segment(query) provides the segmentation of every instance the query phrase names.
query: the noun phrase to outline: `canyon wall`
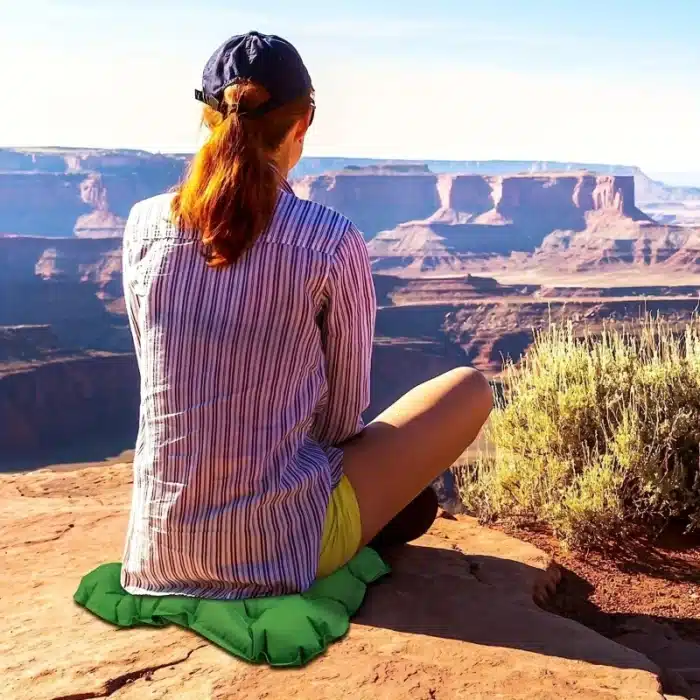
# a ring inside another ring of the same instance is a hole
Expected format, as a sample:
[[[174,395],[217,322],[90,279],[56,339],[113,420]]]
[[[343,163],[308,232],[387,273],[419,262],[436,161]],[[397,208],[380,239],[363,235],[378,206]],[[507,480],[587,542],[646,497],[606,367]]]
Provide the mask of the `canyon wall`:
[[[121,292],[119,239],[45,239],[41,238],[0,238],[0,406],[0,469],[18,469],[58,462],[96,461],[133,446],[138,414],[138,378]],[[602,290],[591,290],[586,300],[566,298],[570,290],[543,290],[531,285],[506,286],[489,277],[469,276],[409,279],[385,275],[373,276],[379,305],[371,378],[371,404],[365,416],[369,420],[413,386],[459,365],[471,364],[491,373],[498,372],[504,357],[518,359],[532,341],[532,331],[550,319],[596,322],[605,317],[632,321],[645,309],[679,319],[690,317],[697,305],[697,289],[651,290],[654,295],[684,294],[687,299],[621,301],[606,298]],[[620,290],[620,294],[631,295],[639,290]]]
[[[329,206],[351,218],[370,241],[370,251],[375,258],[414,256],[415,252],[424,257],[445,257],[449,248],[458,253],[474,253],[480,255],[509,255],[514,251],[532,253],[547,235],[555,230],[584,230],[588,212],[603,210],[637,221],[651,221],[635,205],[633,176],[595,175],[587,173],[539,174],[498,176],[433,174],[426,169],[416,172],[395,171],[383,173],[372,170],[354,169],[339,173],[305,177],[293,183],[297,195]]]
[[[485,176],[524,174],[572,173],[584,171],[598,175],[628,175],[634,178],[637,202],[646,205],[650,203],[694,201],[700,200],[700,187],[688,186],[673,186],[654,180],[648,176],[638,167],[613,164],[553,161],[536,161],[490,160],[479,161],[459,160],[424,160],[420,161],[382,160],[363,158],[304,157],[291,174],[295,178],[319,175],[341,171],[349,167],[356,168],[376,167],[378,165],[393,167],[406,167],[412,165],[426,166],[434,173],[456,174],[467,173]]]
[[[375,159],[323,158],[303,158],[290,176],[298,193],[334,206],[355,220],[368,237],[404,222],[428,217],[439,208],[478,213],[488,211],[490,186],[478,179],[524,173],[533,176],[558,172],[573,173],[584,170],[593,174],[632,177],[638,190],[638,200],[650,204],[650,212],[660,203],[677,203],[700,198],[700,190],[691,188],[672,188],[652,180],[636,168],[618,165],[566,163],[534,161],[384,161]],[[0,149],[0,233],[48,236],[119,236],[131,206],[137,201],[170,189],[180,180],[191,156],[186,154],[159,154],[128,150],[45,148],[41,149]],[[447,181],[447,188],[454,191],[445,195],[442,182],[436,186],[435,174],[467,173],[476,177]],[[391,176],[401,172],[408,178],[399,193]],[[663,212],[664,220],[673,223],[674,212],[667,207]],[[374,171],[362,173],[362,168]]]
[[[565,271],[610,270],[620,266],[668,270],[669,274],[685,272],[693,274],[700,273],[700,229],[670,226],[660,226],[628,220],[619,220],[611,223],[603,212],[589,218],[587,227],[583,232],[555,231],[545,237],[532,259],[533,266],[556,266]]]
[[[122,352],[131,350],[131,341],[123,305],[121,266],[121,240],[117,238],[88,239],[68,238],[61,239],[26,237],[0,237],[0,326],[37,325],[49,325],[61,350],[74,351],[87,348]]]
[[[80,357],[70,357],[25,365],[12,370],[0,358],[0,471],[27,469],[60,462],[98,461],[133,448],[138,424],[139,396],[138,368],[133,354],[88,353]],[[373,351],[371,381],[371,402],[364,418],[369,421],[415,385],[465,363],[466,357],[460,347],[442,337],[439,324],[421,338],[405,337],[378,337]],[[411,333],[410,326],[399,331],[406,335]],[[3,346],[0,328],[0,353]]]
[[[76,462],[98,460],[133,446],[138,412],[138,376],[121,290],[121,239],[0,237],[0,469],[17,469],[64,461]],[[378,310],[376,346],[373,359],[371,404],[365,417],[373,417],[416,383],[464,363],[465,357],[459,346],[447,339],[442,329],[444,310],[434,313],[411,309],[399,318],[391,307]],[[400,298],[403,281],[377,276],[377,295],[388,307],[394,304],[392,297]],[[478,289],[479,282],[466,280],[463,285],[466,290]],[[446,293],[459,294],[460,286],[454,281]],[[430,295],[430,283],[421,293]]]
[[[119,151],[80,149],[40,149],[32,150],[0,149],[0,233],[47,236],[119,236],[123,231],[124,221],[135,202],[170,189],[178,182],[188,161],[187,156],[154,154],[138,151]]]
[[[300,197],[318,202],[337,210],[350,218],[368,239],[381,230],[394,227],[402,222],[427,217],[439,207],[439,197],[436,185],[438,176],[427,172],[411,174],[360,172],[350,172],[304,178],[293,183],[294,192]]]
[[[37,325],[24,324],[15,326],[0,326],[0,366],[7,363],[25,363],[43,360],[63,354],[59,340],[49,324]]]
[[[63,359],[12,370],[0,368],[0,470],[19,470],[64,461],[73,462],[99,460],[133,447],[138,420],[139,386],[137,366],[133,355],[92,354],[88,356]]]
[[[561,325],[571,321],[593,333],[600,329],[603,320],[634,324],[646,311],[679,323],[689,320],[697,310],[697,289],[655,290],[669,298],[609,298],[606,290],[588,290],[587,295],[566,298],[567,289],[537,290],[542,299],[533,298],[532,290],[500,287],[487,280],[482,287],[477,279],[460,281],[472,289],[472,297],[463,294],[459,281],[412,281],[404,287],[396,278],[382,289],[387,304],[378,310],[371,376],[371,402],[364,418],[371,419],[412,387],[454,367],[471,364],[492,375],[500,371],[504,358],[518,359],[531,344],[534,330],[545,327],[550,320]],[[138,373],[134,355],[87,351],[75,356],[61,357],[60,341],[48,327],[0,328],[0,348],[6,351],[0,362],[0,470],[11,470],[61,462],[97,461],[133,447],[138,417]],[[445,295],[445,302],[428,301],[432,293]],[[630,294],[639,290],[624,290]]]
[[[124,170],[134,170],[151,167],[158,170],[170,168],[181,168],[181,163],[186,161],[191,156],[184,154],[157,154],[146,151],[126,149],[74,148],[47,147],[45,148],[0,148],[0,172],[52,173],[83,172],[95,171],[106,172]]]
[[[367,244],[375,271],[416,277],[427,274],[449,274],[529,267],[578,271],[618,264],[646,267],[663,265],[665,270],[691,273],[700,272],[699,230],[686,227],[658,225],[635,205],[634,177],[583,173],[500,176],[446,175],[434,176],[441,207],[424,219],[404,222],[373,237]],[[396,176],[396,187],[400,187],[402,176]]]
[[[115,283],[121,284],[121,239],[89,239],[18,236],[0,236],[0,282],[14,285],[33,282],[37,279],[45,281],[58,280],[81,282],[94,282],[104,288],[112,287],[117,290]]]
[[[616,262],[639,265],[662,265],[687,272],[696,271],[697,229],[658,226],[635,206],[634,177],[580,173],[492,176],[435,174],[417,166],[390,169],[379,167],[308,178],[295,182],[296,193],[332,207],[351,217],[370,239],[368,246],[375,271],[412,275],[484,272],[483,264],[505,266],[522,263],[581,270]],[[75,178],[82,204],[92,210],[56,223],[56,230],[72,225],[72,237],[109,235],[122,226],[130,202],[137,197],[132,183],[114,175],[114,184],[104,185],[109,176],[65,174],[59,177]],[[81,256],[91,255],[86,247],[70,251],[70,241],[61,239],[52,247],[45,238],[22,244],[2,244],[12,238],[0,237],[0,284],[17,273],[3,265],[3,247],[10,245],[18,256],[21,246],[47,249],[41,260],[32,262],[41,276],[55,278]],[[119,297],[118,251],[116,241],[91,248],[104,259],[100,266],[87,260],[75,262],[83,281],[95,281],[98,298]],[[45,213],[38,200],[30,209]],[[40,177],[57,178],[55,174]]]
[[[586,226],[585,217],[587,212],[600,210],[613,211],[624,217],[629,217],[638,220],[650,220],[635,206],[635,182],[632,176],[604,175],[594,175],[589,173],[501,176],[489,178],[493,191],[494,211],[506,219],[516,222],[537,218],[541,223],[541,228],[582,229]]]
[[[489,212],[494,213],[484,221],[498,220],[496,214],[504,220],[516,221],[536,218],[543,221],[542,228],[576,228],[585,226],[584,215],[589,210],[614,209],[622,215],[648,220],[635,206],[635,179],[628,175],[597,175],[587,172],[578,173],[521,174],[489,176],[475,175],[441,175],[437,177],[437,187],[440,194],[441,209],[478,217]]]
[[[169,189],[179,181],[179,175],[169,169],[163,172],[154,167],[136,172],[91,173],[0,173],[0,233],[38,236],[121,236],[127,215],[134,203]]]
[[[299,180],[296,192],[340,209],[367,231],[377,233],[368,245],[375,269],[396,274],[374,276],[379,308],[372,372],[370,419],[415,384],[466,362],[492,372],[498,371],[503,355],[517,359],[532,341],[530,329],[547,317],[550,302],[529,304],[511,298],[538,293],[524,285],[505,287],[490,276],[467,276],[470,265],[496,264],[504,269],[615,269],[615,265],[633,265],[642,270],[656,266],[672,275],[676,270],[700,271],[700,232],[656,225],[635,207],[633,175],[570,173],[528,175],[435,174],[422,165],[382,166]],[[138,381],[122,294],[120,229],[132,203],[176,183],[187,159],[183,157],[155,157],[143,153],[49,151],[30,154],[0,150],[0,454],[8,465],[34,464],[99,458],[133,445],[138,407]],[[591,302],[592,319],[621,312],[619,306]],[[6,224],[24,232],[48,231],[52,236],[14,236]],[[449,279],[430,279],[434,273],[455,275]],[[672,301],[658,310],[673,313]]]

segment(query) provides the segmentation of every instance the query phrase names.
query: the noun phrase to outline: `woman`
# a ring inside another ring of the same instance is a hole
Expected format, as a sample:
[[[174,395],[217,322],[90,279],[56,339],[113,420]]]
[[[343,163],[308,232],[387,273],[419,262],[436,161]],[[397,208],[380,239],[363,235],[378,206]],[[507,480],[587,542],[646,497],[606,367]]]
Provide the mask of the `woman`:
[[[435,515],[434,495],[425,489],[474,440],[492,408],[490,386],[476,370],[457,369],[415,388],[364,428],[360,415],[369,403],[369,375],[375,308],[374,290],[364,239],[351,222],[328,208],[295,197],[285,178],[298,161],[315,112],[311,79],[294,47],[277,37],[251,33],[231,38],[208,60],[196,98],[204,102],[203,122],[211,131],[178,191],[136,204],[130,215],[124,236],[124,280],[126,301],[141,374],[140,424],[134,463],[134,489],[121,583],[132,594],[243,598],[301,591],[347,562],[363,545],[403,542],[425,531]]]

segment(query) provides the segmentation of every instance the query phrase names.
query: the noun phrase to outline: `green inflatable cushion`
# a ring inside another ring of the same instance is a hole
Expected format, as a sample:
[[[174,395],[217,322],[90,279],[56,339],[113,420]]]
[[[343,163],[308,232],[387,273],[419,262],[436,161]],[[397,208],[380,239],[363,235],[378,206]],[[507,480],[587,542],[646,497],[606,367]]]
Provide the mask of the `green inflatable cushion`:
[[[247,600],[218,600],[180,596],[159,596],[133,595],[125,591],[120,584],[121,563],[109,563],[101,565],[83,577],[74,596],[74,601],[107,622],[123,627],[146,625],[162,627],[172,623],[188,628],[236,656],[253,663],[268,663],[273,666],[302,666],[326,650],[329,644],[343,637],[349,628],[349,621],[362,604],[367,586],[389,572],[389,568],[374,550],[365,547],[346,565],[326,578],[317,580],[305,593]]]

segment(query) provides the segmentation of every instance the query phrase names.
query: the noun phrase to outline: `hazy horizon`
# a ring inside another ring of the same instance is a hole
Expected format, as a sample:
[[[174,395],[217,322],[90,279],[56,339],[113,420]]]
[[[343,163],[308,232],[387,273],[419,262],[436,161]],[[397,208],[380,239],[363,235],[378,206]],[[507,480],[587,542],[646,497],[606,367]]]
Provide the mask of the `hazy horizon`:
[[[307,141],[307,156],[419,160],[532,160],[636,165],[651,176],[673,184],[700,184],[700,91],[695,87],[700,69],[700,4],[689,0],[643,0],[627,8],[601,0],[589,0],[583,14],[579,3],[556,0],[503,0],[496,9],[474,2],[439,0],[427,6],[414,0],[354,1],[352,7],[304,0],[292,6],[272,0],[260,11],[238,11],[222,0],[204,0],[196,6],[183,0],[122,1],[38,0],[6,10],[0,30],[0,57],[6,94],[13,97],[0,112],[0,138],[6,147],[50,146],[134,149],[167,152],[191,152],[197,147],[199,106],[192,97],[207,56],[228,35],[253,29],[281,34],[296,43],[310,69],[317,93],[317,119]],[[22,66],[19,78],[10,75],[8,66]]]

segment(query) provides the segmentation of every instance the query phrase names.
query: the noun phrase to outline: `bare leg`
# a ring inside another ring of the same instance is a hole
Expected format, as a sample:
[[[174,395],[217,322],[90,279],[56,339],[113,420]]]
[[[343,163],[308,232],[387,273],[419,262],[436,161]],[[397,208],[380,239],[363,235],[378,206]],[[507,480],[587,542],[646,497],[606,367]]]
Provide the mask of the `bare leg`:
[[[359,504],[362,522],[362,545],[369,543],[381,529],[439,475],[448,468],[477,437],[492,408],[493,400],[489,384],[478,371],[468,368],[458,368],[414,388],[376,418],[359,434],[344,444],[344,471],[355,491]]]

